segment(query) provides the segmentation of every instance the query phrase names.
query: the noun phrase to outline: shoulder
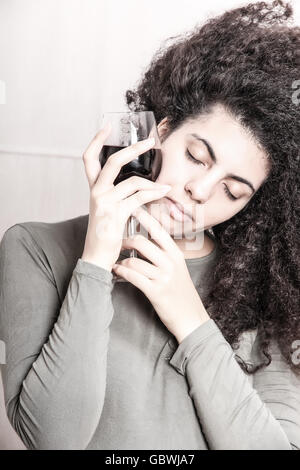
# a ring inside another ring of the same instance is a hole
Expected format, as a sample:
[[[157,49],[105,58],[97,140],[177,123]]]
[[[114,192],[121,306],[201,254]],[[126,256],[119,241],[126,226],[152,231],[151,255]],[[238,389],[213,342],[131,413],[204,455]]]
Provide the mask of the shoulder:
[[[67,285],[78,260],[81,256],[83,251],[88,223],[88,214],[54,223],[38,221],[39,222],[30,221],[16,224],[8,228],[4,234],[1,242],[0,257],[15,257],[25,252],[30,254],[30,258],[36,263],[42,263],[51,269],[57,285],[63,292]]]
[[[78,217],[57,222],[52,223],[48,222],[35,222],[33,221],[18,223],[8,228],[3,235],[3,240],[13,242],[22,241],[26,241],[39,247],[43,250],[48,253],[59,248],[63,251],[79,250],[84,243],[88,221],[88,215],[84,215]]]

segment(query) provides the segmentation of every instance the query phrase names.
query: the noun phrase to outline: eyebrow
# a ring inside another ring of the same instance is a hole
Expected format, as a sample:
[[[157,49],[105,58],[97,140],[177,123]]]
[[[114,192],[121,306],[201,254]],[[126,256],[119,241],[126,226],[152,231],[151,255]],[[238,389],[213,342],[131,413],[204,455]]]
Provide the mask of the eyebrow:
[[[214,151],[211,145],[206,139],[202,138],[197,134],[195,133],[191,133],[193,134],[189,134],[199,141],[202,141],[205,145],[213,162],[216,163],[218,162]],[[253,194],[254,192],[255,194],[255,189],[251,182],[244,178],[230,173],[226,175],[226,177],[231,178],[237,181],[245,184],[249,186]]]

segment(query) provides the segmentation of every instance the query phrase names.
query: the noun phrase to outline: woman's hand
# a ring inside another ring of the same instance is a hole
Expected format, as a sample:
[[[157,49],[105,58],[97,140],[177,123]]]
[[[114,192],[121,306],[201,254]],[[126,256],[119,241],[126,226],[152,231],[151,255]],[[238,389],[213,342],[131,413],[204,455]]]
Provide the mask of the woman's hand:
[[[154,217],[149,214],[146,210],[139,208],[133,214],[145,228],[154,242],[140,234],[123,240],[123,249],[134,248],[145,258],[149,259],[151,263],[138,258],[127,258],[113,265],[113,269],[117,274],[136,286],[147,296],[162,321],[168,329],[176,338],[179,343],[190,333],[210,318],[205,309],[191,278],[182,252],[178,247],[170,235]]]
[[[99,266],[111,271],[113,265],[118,258],[120,253],[125,226],[128,219],[135,209],[146,203],[162,197],[170,190],[170,186],[164,186],[141,177],[134,176],[125,180],[114,186],[114,181],[123,166],[151,148],[154,144],[154,138],[138,142],[111,155],[101,170],[99,155],[104,143],[111,129],[110,124],[98,132],[83,155],[85,170],[90,188],[90,209],[88,226],[84,248],[81,259]]]

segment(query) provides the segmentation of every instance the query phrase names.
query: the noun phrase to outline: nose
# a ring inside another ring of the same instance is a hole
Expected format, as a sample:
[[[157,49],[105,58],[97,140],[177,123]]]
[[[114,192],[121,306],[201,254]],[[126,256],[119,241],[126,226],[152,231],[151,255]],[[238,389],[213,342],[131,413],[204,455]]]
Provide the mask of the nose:
[[[202,181],[192,179],[185,186],[185,190],[188,192],[190,197],[197,202],[201,203],[202,204],[206,202],[209,198],[211,194],[213,189],[213,185],[207,181],[202,180]]]

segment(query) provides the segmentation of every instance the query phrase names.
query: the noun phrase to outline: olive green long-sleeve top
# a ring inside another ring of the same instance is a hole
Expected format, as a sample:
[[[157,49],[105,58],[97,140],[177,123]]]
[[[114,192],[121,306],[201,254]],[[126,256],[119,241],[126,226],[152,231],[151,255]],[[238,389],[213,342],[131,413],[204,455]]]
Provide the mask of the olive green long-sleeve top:
[[[88,215],[55,223],[31,222],[16,224],[6,231],[0,245],[0,339],[6,342],[6,362],[2,369],[6,411],[12,425],[28,449],[204,449],[300,449],[300,380],[284,361],[276,345],[272,346],[273,363],[252,375],[246,374],[240,366],[241,361],[254,365],[262,360],[258,349],[259,339],[256,330],[243,332],[238,350],[233,350],[212,318],[193,331],[179,344],[162,322],[144,294],[131,283],[112,284],[112,272],[81,259],[88,223]],[[219,253],[217,244],[213,252],[201,258],[185,259],[191,278],[203,300],[210,282],[212,269]],[[119,257],[129,256],[124,250]]]

